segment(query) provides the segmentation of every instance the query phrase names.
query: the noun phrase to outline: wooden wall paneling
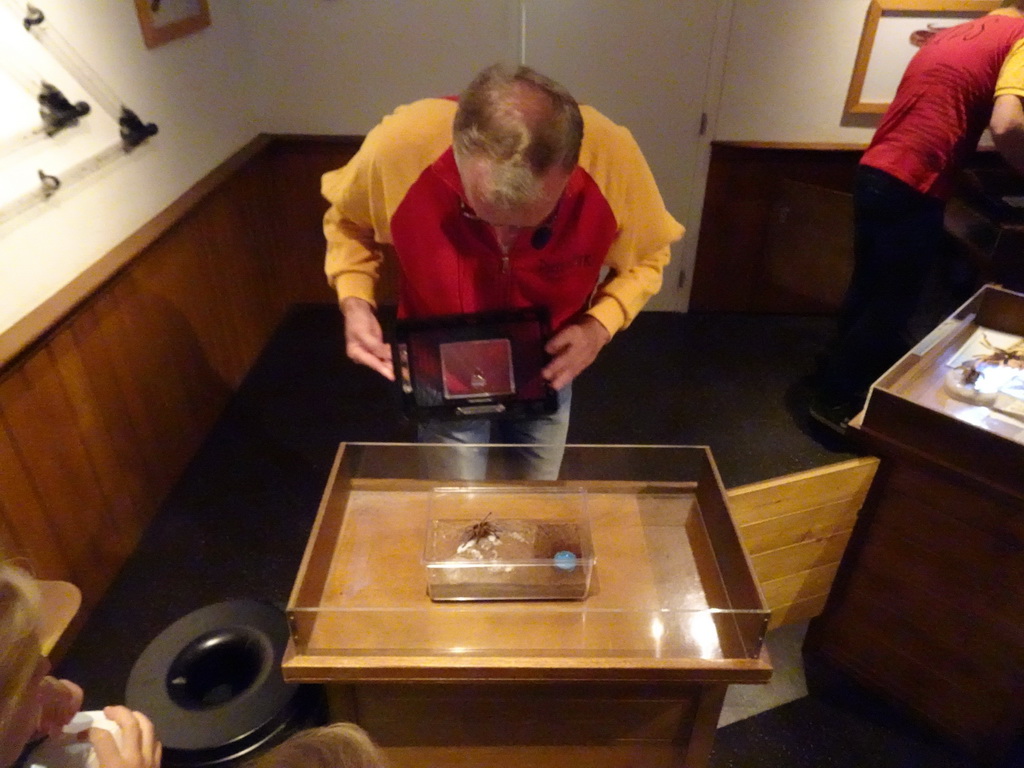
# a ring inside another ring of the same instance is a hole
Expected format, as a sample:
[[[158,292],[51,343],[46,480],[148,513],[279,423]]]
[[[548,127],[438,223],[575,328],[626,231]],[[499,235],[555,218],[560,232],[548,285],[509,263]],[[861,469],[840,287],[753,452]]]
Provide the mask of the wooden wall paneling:
[[[37,577],[71,581],[83,590],[83,614],[96,604],[280,320],[294,286],[280,287],[279,278],[293,274],[294,253],[282,244],[273,225],[267,160],[248,146],[185,196],[171,218],[162,217],[137,238],[142,249],[100,287],[0,372],[0,543],[6,556],[23,557]],[[322,245],[315,260],[322,263]]]
[[[65,328],[52,339],[49,345],[60,380],[67,395],[75,426],[87,454],[103,499],[96,523],[105,542],[112,548],[113,556],[118,560],[124,560],[131,554],[142,530],[135,510],[145,503],[144,488],[128,470],[116,449],[104,413],[105,404],[92,390],[86,364],[76,344],[70,328]]]
[[[8,390],[7,381],[0,381],[0,447],[0,514],[3,518],[6,538],[4,556],[14,558],[37,577],[69,580],[72,576],[72,566],[65,550],[57,545],[57,532],[43,506],[34,486],[34,479],[12,441],[6,417]]]
[[[210,325],[204,329],[203,337],[215,341],[219,359],[216,369],[232,390],[241,380],[247,368],[246,361],[253,358],[250,340],[261,326],[246,310],[247,306],[245,291],[261,291],[253,279],[245,279],[242,260],[233,254],[244,253],[252,263],[259,258],[259,253],[254,253],[237,237],[231,217],[238,214],[220,193],[211,196],[201,210],[197,211],[191,236],[200,258],[196,279],[205,282],[205,291],[217,297],[210,305]],[[225,258],[225,254],[232,254],[233,258]]]
[[[136,458],[127,463],[147,493],[147,498],[153,509],[169,488],[172,469],[165,460],[166,446],[146,398],[146,390],[136,375],[134,351],[139,331],[125,324],[122,314],[121,288],[111,283],[82,310],[75,314],[72,328],[93,379],[96,396],[104,399],[104,406],[109,409],[112,438],[126,440],[124,449]]]
[[[857,546],[851,549],[840,573],[842,579],[823,617],[811,624],[811,653],[824,653],[824,658],[911,712],[984,761],[995,762],[1020,734],[1020,701],[1024,691],[1024,625],[1021,621],[1020,505],[1002,501],[999,494],[970,494],[970,485],[944,469],[929,474],[917,455],[903,465],[886,456],[886,470],[872,491],[868,516],[859,521]]]
[[[131,269],[114,288],[111,294],[118,306],[116,317],[122,338],[120,342],[130,379],[130,385],[136,389],[138,402],[142,405],[151,439],[160,445],[160,467],[157,474],[158,494],[161,499],[170,489],[205,435],[206,426],[202,423],[189,396],[190,383],[185,380],[190,372],[178,369],[176,362],[182,342],[179,336],[190,333],[177,308],[149,292]]]
[[[357,138],[282,137],[271,143],[267,151],[269,184],[273,197],[273,219],[279,245],[279,283],[288,293],[291,302],[331,302],[335,300],[324,275],[323,266],[325,244],[321,221],[328,205],[320,193],[321,175],[346,164],[362,142]]]
[[[857,510],[852,508],[849,500],[841,500],[746,524],[741,528],[743,541],[752,556],[794,545],[807,541],[817,540],[850,530],[855,520]]]
[[[947,652],[963,653],[970,644],[969,635],[978,634],[981,642],[988,642],[1001,649],[1010,642],[1018,655],[1024,654],[1024,628],[1019,621],[1019,613],[1005,611],[1004,598],[1009,597],[1012,603],[1020,605],[1022,586],[1008,579],[1005,584],[990,578],[990,569],[981,568],[975,571],[970,561],[952,565],[926,543],[898,538],[872,537],[865,547],[865,556],[874,559],[866,562],[864,575],[854,575],[850,589],[863,591],[870,595],[877,586],[883,584],[888,586],[883,595],[892,595],[892,602],[900,604],[900,614],[908,617],[919,616],[927,630],[921,633],[933,636],[933,643],[944,647]],[[944,577],[949,582],[941,588],[936,587]],[[875,560],[886,567],[887,571],[875,564]],[[992,636],[999,638],[992,644]]]
[[[897,466],[889,473],[889,480],[893,492],[906,496],[915,496],[936,509],[971,526],[984,530],[1017,549],[1024,548],[1024,517],[1013,501],[1004,497],[989,496],[979,497],[970,487],[954,478],[945,478],[938,480],[919,469],[912,466]]]
[[[782,604],[772,610],[771,618],[768,627],[769,631],[775,628],[808,621],[822,613],[824,601],[827,597],[827,592],[825,596],[819,595],[799,599],[793,602]]]
[[[805,602],[815,598],[819,598],[819,612],[824,600],[829,591],[838,567],[838,561],[818,566],[812,567],[804,571],[767,581],[761,585],[768,605],[782,607],[797,603]]]
[[[977,743],[975,734],[982,732],[1003,718],[997,695],[986,696],[980,680],[960,680],[961,685],[954,685],[928,661],[928,653],[917,655],[923,649],[900,642],[901,638],[892,637],[860,623],[844,622],[844,629],[848,636],[849,650],[856,655],[856,664],[874,677],[881,676],[888,681],[889,696],[914,709],[924,719],[978,753],[988,746]],[[882,620],[885,627],[891,627],[889,611],[880,604],[859,605],[859,616]],[[943,696],[928,695],[937,686],[946,690]]]
[[[72,405],[59,375],[53,351],[48,347],[43,353],[29,357],[3,381],[4,416],[11,440],[32,478],[33,488],[38,496],[43,517],[51,522],[53,534],[52,544],[61,550],[70,566],[72,581],[94,600],[103,592],[120,563],[117,544],[104,534],[104,517],[107,501],[81,434]]]
[[[1001,753],[1008,747],[1008,743],[997,744],[992,731],[1019,716],[1021,682],[1019,668],[999,659],[999,648],[976,658],[957,650],[952,652],[955,663],[943,656],[941,665],[936,663],[936,650],[931,636],[914,624],[899,603],[882,598],[871,589],[861,588],[849,594],[851,610],[826,631],[826,638],[842,635],[842,646],[835,654],[836,659],[861,673],[869,680],[886,679],[885,696],[894,699],[977,755]],[[993,676],[991,671],[1001,669],[1010,673]],[[936,631],[947,631],[939,624]]]
[[[245,201],[250,194],[249,175],[233,178],[213,195],[197,213],[193,237],[197,237],[205,269],[201,275],[220,296],[215,305],[216,324],[209,332],[219,335],[226,345],[225,378],[233,388],[239,384],[262,346],[279,315],[272,308],[272,274],[268,267],[270,245],[268,236],[259,237],[255,229],[261,225],[259,218],[249,216],[251,209]]]
[[[827,563],[832,563],[840,560],[850,535],[850,530],[820,539],[805,542],[751,557],[754,569],[762,583],[785,577],[798,572],[805,572]]]
[[[783,178],[778,186],[772,207],[762,272],[756,276],[757,283],[767,289],[756,293],[760,303],[756,311],[767,312],[793,311],[831,314],[838,310],[847,289],[853,269],[853,194]]]
[[[4,562],[24,556],[22,554],[25,550],[18,542],[17,538],[13,529],[8,522],[8,515],[5,509],[2,493],[0,496],[0,561]],[[4,472],[8,471],[8,465],[3,463]]]
[[[747,311],[756,293],[755,278],[759,271],[758,262],[769,227],[773,180],[768,169],[756,162],[742,163],[733,158],[734,152],[713,145],[706,186],[689,306],[690,311]]]
[[[96,409],[97,429],[115,456],[124,493],[133,500],[132,513],[127,529],[137,539],[155,511],[159,487],[154,470],[160,463],[160,445],[143,440],[144,429],[139,427],[141,406],[125,396],[122,380],[131,377],[123,362],[115,364],[115,348],[111,343],[110,317],[113,310],[112,301],[100,299],[88,302],[76,315],[68,330],[81,363],[81,374],[86,380],[90,408]]]
[[[829,307],[776,288],[766,279],[772,231],[772,212],[779,207],[785,181],[798,182],[844,193],[852,192],[854,175],[862,149],[841,145],[818,147],[734,144],[715,142],[712,146],[689,308],[693,311],[820,313],[834,311]],[[822,221],[819,231],[829,235],[830,222]],[[807,222],[803,230],[815,231],[816,222]],[[830,282],[841,282],[845,277],[838,276]]]
[[[276,181],[272,150],[274,143],[268,139],[268,147],[244,168],[239,181],[244,184],[244,194],[233,195],[242,206],[245,225],[244,233],[249,239],[255,252],[262,254],[258,264],[260,274],[259,287],[263,288],[260,298],[265,329],[270,332],[276,324],[275,318],[280,318],[296,301],[291,283],[308,272],[308,257],[281,233],[290,230],[285,223],[289,216],[281,211],[289,206],[294,194],[279,198],[275,186]],[[313,288],[317,288],[329,299],[322,272],[311,281]],[[273,326],[266,326],[273,319]]]
[[[169,369],[175,372],[182,397],[197,432],[203,435],[222,410],[233,389],[232,381],[238,376],[237,370],[242,364],[241,351],[227,328],[225,317],[232,318],[232,306],[217,275],[217,267],[204,243],[201,216],[189,216],[153,244],[142,259],[134,264],[129,276],[134,297],[131,305],[145,311],[150,320],[152,332],[161,334],[161,343],[167,347]],[[230,250],[220,254],[223,270],[235,257]]]
[[[837,502],[850,503],[854,514],[864,500],[880,463],[875,457],[863,457],[728,489],[728,497],[731,513],[738,526],[743,527],[804,510],[819,509]]]
[[[222,382],[220,389],[230,389],[236,380],[245,352],[237,343],[238,334],[233,328],[236,322],[236,303],[228,275],[232,270],[231,264],[239,255],[225,246],[207,244],[206,206],[214,204],[218,197],[216,192],[204,198],[202,208],[193,211],[149,248],[145,256],[134,265],[130,276],[140,293],[150,297],[159,308],[163,323],[176,333],[188,339],[187,344],[198,348],[196,354],[204,359],[214,378]],[[206,382],[212,376],[203,376],[201,381]]]

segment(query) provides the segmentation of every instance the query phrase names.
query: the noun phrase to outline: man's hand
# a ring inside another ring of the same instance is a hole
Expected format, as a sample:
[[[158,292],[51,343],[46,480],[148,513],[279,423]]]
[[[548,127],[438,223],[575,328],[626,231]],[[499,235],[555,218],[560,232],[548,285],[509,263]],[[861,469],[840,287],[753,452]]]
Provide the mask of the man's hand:
[[[51,676],[46,676],[41,681],[39,690],[40,702],[40,718],[37,728],[39,734],[51,737],[59,735],[65,725],[67,725],[79,710],[83,700],[83,691],[79,686],[69,680],[57,679]]]
[[[118,725],[120,731],[116,739],[110,731],[96,727],[89,729],[89,739],[93,746],[100,768],[159,768],[162,754],[162,745],[155,737],[153,724],[145,715],[122,706],[110,706],[103,709],[104,715]]]
[[[339,303],[345,322],[346,355],[354,362],[369,367],[391,381],[395,379],[392,361],[392,351],[390,346],[384,342],[382,329],[372,307],[367,301],[354,297],[347,297]]]
[[[554,358],[542,371],[542,375],[554,389],[559,390],[567,385],[596,359],[599,352],[610,340],[611,336],[601,323],[589,315],[584,315],[581,319],[564,327],[548,341],[544,350]]]

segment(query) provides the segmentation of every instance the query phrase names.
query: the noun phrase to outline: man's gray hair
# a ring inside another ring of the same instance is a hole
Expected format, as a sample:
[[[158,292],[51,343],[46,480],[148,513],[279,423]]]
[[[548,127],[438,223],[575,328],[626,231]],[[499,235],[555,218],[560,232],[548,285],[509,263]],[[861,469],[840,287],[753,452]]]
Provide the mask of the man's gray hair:
[[[577,102],[567,90],[558,83],[526,66],[511,67],[496,63],[480,72],[461,95],[453,126],[453,144],[457,159],[481,157],[493,162],[492,182],[494,201],[510,207],[529,199],[538,189],[538,177],[555,168],[570,172],[578,162],[583,132],[583,122]]]

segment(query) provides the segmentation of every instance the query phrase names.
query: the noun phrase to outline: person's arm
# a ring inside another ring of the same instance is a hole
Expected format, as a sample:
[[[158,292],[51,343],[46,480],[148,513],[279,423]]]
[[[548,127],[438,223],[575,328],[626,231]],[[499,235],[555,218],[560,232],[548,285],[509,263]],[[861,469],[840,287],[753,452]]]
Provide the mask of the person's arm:
[[[989,128],[995,147],[1008,164],[1018,172],[1024,174],[1024,110],[1021,103],[1024,98],[1024,39],[1017,41],[1011,48],[1001,66],[994,91],[993,109]]]
[[[684,235],[684,228],[667,210],[653,174],[639,146],[628,129],[613,123],[595,110],[587,109],[585,113],[586,126],[580,164],[591,174],[612,210],[618,225],[618,232],[605,257],[608,274],[596,290],[587,313],[603,325],[611,336],[628,326],[653,295],[661,289],[664,270],[671,257],[670,246]]]
[[[382,329],[372,306],[366,300],[353,296],[348,296],[339,302],[344,317],[345,329],[346,353],[352,361],[370,368],[393,382],[395,378],[392,362],[392,349],[384,340]]]
[[[561,328],[547,343],[545,349],[553,358],[541,373],[554,389],[561,389],[590,365],[615,333],[629,324],[651,296],[658,291],[662,281],[662,272],[670,257],[669,245],[665,246],[643,256],[629,255],[616,263],[622,268],[622,272],[611,270],[606,280],[596,289],[592,304],[585,314]]]
[[[586,127],[581,164],[596,182],[612,209],[620,226],[605,258],[606,278],[596,289],[590,306],[584,315],[559,330],[548,342],[545,350],[554,357],[542,373],[554,389],[561,389],[590,365],[615,333],[628,326],[646,303],[661,288],[663,271],[670,259],[670,245],[683,236],[684,228],[667,212],[650,168],[629,131],[588,108],[585,115]]]
[[[321,190],[323,195],[331,204],[324,217],[323,226],[326,243],[325,271],[329,283],[334,288],[345,323],[346,354],[355,363],[367,366],[390,380],[394,380],[390,347],[384,342],[382,329],[376,316],[375,290],[381,264],[380,246],[374,239],[372,188],[377,171],[375,160],[377,135],[373,131],[360,150],[343,168],[324,175]]]
[[[456,105],[449,99],[425,99],[397,109],[368,133],[359,150],[345,166],[322,176],[321,192],[330,205],[323,219],[323,230],[327,244],[325,266],[328,282],[333,288],[345,319],[347,353],[353,361],[371,368],[389,379],[394,379],[390,347],[384,344],[380,325],[376,317],[376,289],[385,250],[391,247],[391,217],[411,186],[451,144],[451,122]]]
[[[1008,164],[1024,176],[1024,103],[1019,95],[1005,94],[996,97],[989,127],[995,147]]]
[[[321,192],[330,205],[324,216],[323,229],[326,242],[325,273],[328,281],[336,293],[339,303],[346,297],[355,296],[375,306],[375,288],[379,274],[381,261],[380,245],[374,239],[374,226],[371,214],[371,187],[374,173],[373,148],[364,142],[363,148],[342,168],[325,174],[322,179]]]
[[[624,248],[617,241],[608,259],[609,271],[604,281],[597,287],[588,313],[600,322],[612,334],[628,326],[649,300],[661,288],[664,268],[670,262],[671,252],[668,242],[651,247],[648,243],[636,244],[631,248]],[[683,228],[671,220],[678,228],[677,240],[681,235]]]

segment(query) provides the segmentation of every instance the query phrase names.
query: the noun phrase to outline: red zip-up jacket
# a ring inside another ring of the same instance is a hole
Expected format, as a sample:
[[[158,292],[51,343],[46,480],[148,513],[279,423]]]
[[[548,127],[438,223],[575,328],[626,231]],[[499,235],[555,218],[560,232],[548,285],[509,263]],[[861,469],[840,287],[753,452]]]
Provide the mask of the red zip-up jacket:
[[[575,170],[542,239],[525,232],[507,253],[502,252],[489,226],[468,212],[451,147],[452,121],[458,104],[449,99],[425,99],[397,109],[369,133],[356,156],[343,168],[323,175],[322,193],[331,204],[323,221],[327,242],[326,273],[340,300],[353,295],[376,305],[375,288],[382,257],[393,252],[399,267],[399,316],[420,317],[542,305],[549,310],[555,331],[581,311],[588,311],[612,334],[628,324],[660,286],[663,269],[670,257],[669,246],[683,235],[683,227],[667,212],[649,168],[630,133],[591,108],[583,107],[584,135],[579,165]]]

